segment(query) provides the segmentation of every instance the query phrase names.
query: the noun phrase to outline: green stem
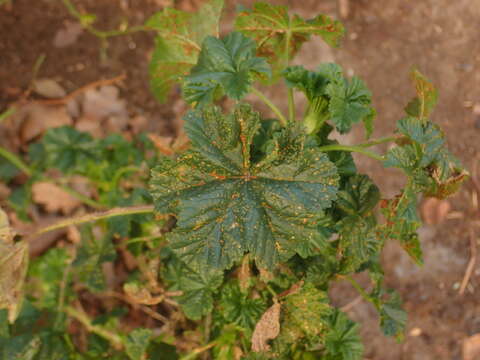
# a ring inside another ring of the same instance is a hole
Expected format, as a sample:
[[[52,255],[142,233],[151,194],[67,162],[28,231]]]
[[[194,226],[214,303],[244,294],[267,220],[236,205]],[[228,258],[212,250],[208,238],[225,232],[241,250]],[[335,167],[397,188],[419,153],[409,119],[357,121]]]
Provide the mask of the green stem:
[[[280,122],[283,126],[287,126],[287,120],[278,107],[274,105],[272,101],[265,96],[261,91],[253,87],[251,87],[251,91],[259,97],[275,114],[278,118]]]
[[[354,287],[364,300],[370,302],[375,305],[372,299],[368,294],[361,286],[361,285],[348,275],[344,275],[346,276],[340,276],[341,279],[344,279],[348,281]]]
[[[114,333],[107,330],[102,327],[92,324],[91,320],[84,312],[76,310],[75,308],[69,306],[65,308],[65,312],[70,316],[80,322],[88,331],[97,335],[105,339],[110,342],[115,349],[119,350],[123,349],[123,343],[121,337],[117,334]]]
[[[79,20],[83,27],[92,34],[102,39],[105,39],[111,37],[124,35],[136,32],[149,30],[146,26],[137,26],[128,28],[124,30],[119,30],[101,31],[86,23],[82,19],[83,15],[77,10],[73,3],[69,0],[61,0],[71,15]]]
[[[385,143],[397,141],[396,140],[400,138],[397,136],[392,136],[388,137],[385,137],[377,139],[372,140],[365,143],[362,143],[355,146],[357,146],[367,148],[365,147],[369,147]]]
[[[365,148],[361,146],[352,146],[336,144],[334,144],[330,145],[322,146],[318,148],[319,150],[324,152],[333,151],[338,151],[357,152],[365,155],[379,161],[383,161],[384,157],[374,152],[367,150],[365,150]]]
[[[31,176],[33,172],[31,168],[26,164],[17,156],[9,151],[1,147],[0,148],[0,156],[2,156],[12,163],[14,165],[28,176]]]
[[[62,184],[58,184],[64,191],[83,203],[95,209],[104,209],[105,207],[104,205],[86,196],[67,186]],[[46,181],[55,183],[55,180],[47,177],[44,178],[45,182]]]
[[[154,211],[154,207],[151,205],[143,205],[141,206],[136,206],[121,208],[114,208],[110,210],[104,212],[100,212],[88,214],[76,217],[68,218],[57,222],[53,224],[39,229],[32,234],[31,237],[34,238],[44,233],[59,229],[73,225],[77,225],[100,220],[119,216],[123,216],[135,214],[142,214],[151,213]]]
[[[197,348],[193,350],[188,354],[180,358],[180,360],[192,360],[196,359],[197,355],[201,354],[203,352],[208,350],[218,344],[216,343],[218,342],[214,341],[202,347]]]
[[[12,107],[7,109],[7,110],[0,114],[0,123],[1,123],[16,112],[16,108],[12,106]]]
[[[295,123],[295,108],[294,95],[293,88],[289,87],[288,88],[288,107],[289,121],[293,123],[294,121]],[[286,61],[285,61],[287,68],[289,65],[289,60],[290,62],[289,56],[290,48],[291,36],[291,32],[287,30],[286,39],[286,47],[285,51],[286,51],[285,57],[286,55]]]

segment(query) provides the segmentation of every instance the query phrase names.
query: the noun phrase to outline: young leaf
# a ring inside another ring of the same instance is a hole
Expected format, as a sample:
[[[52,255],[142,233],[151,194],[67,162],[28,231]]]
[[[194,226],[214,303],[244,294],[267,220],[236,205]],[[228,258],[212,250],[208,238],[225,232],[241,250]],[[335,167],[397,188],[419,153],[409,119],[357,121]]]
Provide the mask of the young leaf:
[[[237,32],[232,32],[222,39],[210,36],[206,37],[202,45],[202,49],[196,66],[192,68],[190,75],[185,78],[183,86],[184,97],[187,102],[197,104],[200,106],[210,103],[219,95],[225,94],[232,99],[239,100],[245,96],[255,76],[268,78],[270,75],[270,68],[265,59],[261,58],[255,56],[255,52],[256,46],[254,41]]]
[[[223,0],[211,0],[206,3],[195,13],[189,13],[171,8],[167,8],[151,17],[145,25],[154,29],[158,32],[155,48],[150,65],[150,77],[152,90],[159,101],[164,102],[173,85],[196,64],[203,40],[208,36],[218,36],[218,25],[223,6]]]
[[[193,148],[176,162],[165,160],[152,172],[152,194],[158,211],[174,211],[177,215],[177,226],[169,235],[170,245],[182,259],[196,268],[204,266],[227,269],[247,251],[251,253],[260,267],[272,269],[279,260],[291,258],[301,242],[315,242],[319,234],[316,227],[322,210],[328,208],[336,197],[338,178],[335,166],[330,162],[325,154],[313,148],[303,149],[302,141],[294,136],[299,142],[286,144],[270,154],[264,161],[252,165],[250,158],[250,146],[259,126],[259,115],[247,105],[238,105],[232,115],[225,116],[216,108],[210,107],[203,111],[190,112],[186,117],[186,130]],[[290,139],[288,134],[281,139]]]
[[[331,326],[325,336],[325,346],[327,353],[326,360],[361,360],[363,353],[363,345],[359,333],[359,325],[351,320],[343,313],[337,310],[336,309],[330,320]]]
[[[68,126],[64,126],[57,128],[49,129],[45,134],[42,140],[43,145],[45,150],[47,165],[58,169],[65,173],[84,163],[87,160],[95,158],[95,144],[92,138],[89,134],[80,132]]]
[[[253,331],[255,325],[262,314],[265,310],[266,306],[265,302],[261,298],[253,299],[249,297],[241,291],[239,286],[235,283],[231,284],[227,284],[222,290],[219,304],[222,314],[226,321],[238,325],[249,332]]]
[[[391,292],[389,300],[383,303],[380,309],[381,323],[381,328],[385,335],[390,336],[394,336],[400,339],[402,338],[405,328],[407,320],[407,314],[401,307],[402,302],[400,296],[395,292]]]
[[[213,295],[216,289],[222,284],[223,278],[223,272],[207,267],[198,272],[192,269],[186,264],[172,255],[164,275],[165,280],[172,285],[171,290],[180,290],[184,294],[177,299],[180,304],[187,317],[193,320],[198,320],[213,309]]]
[[[437,102],[438,92],[430,81],[416,69],[414,69],[411,75],[416,88],[417,97],[410,102],[405,109],[406,113],[411,116],[415,117],[421,120],[422,122],[427,121],[427,119],[430,115]]]
[[[244,10],[239,13],[236,19],[235,28],[249,37],[255,40],[258,45],[258,49],[257,53],[261,56],[266,57],[273,66],[275,70],[287,65],[289,61],[293,58],[303,44],[313,35],[321,36],[329,45],[336,46],[344,33],[344,29],[340,22],[332,20],[329,16],[319,15],[312,19],[306,20],[297,15],[289,17],[287,7],[283,6],[273,5],[264,2],[260,2],[255,4],[252,10]]]
[[[144,354],[145,354],[151,338],[152,336],[152,331],[148,329],[143,329],[139,328],[141,329],[136,329],[127,335],[124,340],[126,353],[131,360],[140,360],[144,359]]]
[[[90,290],[96,292],[104,290],[105,285],[105,281],[101,265],[106,262],[114,261],[116,257],[116,252],[111,240],[107,235],[99,239],[95,238],[92,234],[84,233],[82,237],[82,245],[79,250],[77,257],[73,264],[76,267],[79,278]]]
[[[13,323],[17,317],[20,311],[23,298],[23,291],[28,265],[29,257],[28,244],[24,241],[13,243],[13,232],[9,224],[8,218],[5,212],[0,207],[0,309],[8,309],[8,322]]]

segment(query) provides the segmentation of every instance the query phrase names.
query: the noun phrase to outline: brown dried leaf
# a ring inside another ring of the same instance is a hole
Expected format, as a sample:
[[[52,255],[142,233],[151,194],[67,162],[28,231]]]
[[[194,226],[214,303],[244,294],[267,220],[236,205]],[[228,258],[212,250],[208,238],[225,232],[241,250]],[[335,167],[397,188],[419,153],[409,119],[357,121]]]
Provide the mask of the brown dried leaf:
[[[82,106],[83,110],[83,115],[88,118],[101,120],[110,116],[114,116],[128,118],[125,100],[119,99],[119,88],[109,85],[107,86],[103,86],[99,89],[90,89],[85,92]]]
[[[14,322],[20,311],[23,298],[23,290],[26,274],[28,267],[29,254],[28,247],[28,243],[24,241],[13,243],[13,232],[10,226],[6,213],[0,209],[0,309],[4,308],[8,310],[8,319],[10,323]]]
[[[64,28],[60,29],[55,35],[53,42],[54,47],[61,48],[68,46],[75,43],[80,35],[82,34],[83,30],[83,26],[78,22],[69,22],[68,20],[65,24]]]
[[[33,90],[38,94],[47,98],[62,98],[67,94],[64,88],[56,81],[52,79],[46,78],[42,78],[34,81],[33,86]]]
[[[434,225],[442,223],[444,221],[451,209],[450,201],[446,200],[442,200],[435,198],[431,197],[424,200],[421,206],[421,212],[422,218],[427,225]]]
[[[47,212],[55,212],[60,211],[64,214],[69,214],[82,203],[57,185],[47,182],[37,182],[32,187],[32,195],[33,199],[36,203],[44,206]]]
[[[155,305],[160,303],[164,301],[164,295],[154,296],[145,288],[141,287],[134,283],[127,283],[123,285],[124,291],[128,297],[131,301],[137,304],[150,305]]]
[[[24,121],[21,126],[20,133],[20,138],[22,142],[28,142],[41,134],[45,131],[50,128],[58,127],[66,125],[72,125],[73,122],[71,118],[68,114],[66,108],[63,106],[58,107],[46,106],[39,104],[32,104],[26,106],[23,110]]]
[[[280,331],[280,312],[281,306],[277,301],[263,314],[261,318],[256,325],[251,339],[252,343],[252,351],[257,352],[262,352],[269,351],[270,347],[267,342],[270,340],[274,339],[279,335]]]
[[[158,151],[164,155],[169,156],[174,155],[175,153],[171,146],[172,140],[174,140],[170,137],[161,136],[154,134],[148,134],[149,139],[151,140]]]
[[[472,336],[465,339],[464,338],[463,345],[463,360],[476,360],[480,358],[480,334],[476,334]]]

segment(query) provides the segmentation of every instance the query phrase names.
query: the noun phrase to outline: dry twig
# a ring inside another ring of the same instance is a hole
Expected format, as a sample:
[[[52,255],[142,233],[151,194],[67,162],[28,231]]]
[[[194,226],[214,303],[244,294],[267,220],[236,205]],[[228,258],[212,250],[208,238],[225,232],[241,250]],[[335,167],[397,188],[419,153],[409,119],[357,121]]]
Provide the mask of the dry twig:
[[[464,275],[459,291],[459,295],[463,295],[468,284],[474,269],[476,261],[477,253],[477,249],[476,242],[477,240],[475,235],[473,229],[470,229],[470,246],[471,256]]]

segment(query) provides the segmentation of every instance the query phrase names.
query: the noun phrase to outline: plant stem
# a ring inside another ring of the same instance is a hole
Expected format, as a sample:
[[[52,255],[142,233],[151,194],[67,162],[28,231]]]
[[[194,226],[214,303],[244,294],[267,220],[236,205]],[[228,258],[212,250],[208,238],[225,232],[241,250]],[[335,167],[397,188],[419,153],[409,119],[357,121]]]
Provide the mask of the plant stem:
[[[357,152],[365,155],[379,161],[383,161],[384,157],[374,152],[367,150],[365,150],[365,147],[352,145],[354,146],[343,145],[337,144],[334,144],[330,145],[322,146],[318,148],[319,150],[324,152],[333,151],[338,151]]]
[[[7,110],[0,114],[0,123],[1,123],[7,119],[7,118],[15,113],[16,109],[13,105],[12,107],[8,108]]]
[[[288,94],[288,110],[289,118],[288,118],[291,123],[295,122],[295,106],[293,88],[289,87],[288,88],[287,90]],[[287,31],[286,36],[286,50],[285,48],[286,54],[285,53],[286,58],[285,62],[287,68],[289,65],[290,58],[289,57],[290,48],[291,36],[291,31]]]
[[[31,168],[26,164],[17,156],[11,152],[1,147],[0,148],[0,156],[2,156],[12,163],[14,165],[28,176],[31,176],[33,172]]]
[[[266,97],[261,91],[253,87],[251,87],[252,92],[258,96],[275,114],[278,118],[280,122],[283,126],[287,126],[287,120],[278,107],[273,104],[271,100]]]
[[[114,208],[110,210],[104,212],[100,212],[88,214],[76,217],[68,218],[57,222],[51,225],[41,228],[34,232],[31,236],[33,238],[38,236],[44,233],[48,232],[73,225],[77,225],[81,224],[119,216],[123,216],[127,215],[152,213],[154,209],[153,205],[144,205],[140,206],[136,206],[120,208]]]
[[[180,358],[180,360],[192,360],[196,358],[197,356],[198,355],[205,351],[206,351],[215,346],[218,343],[215,341],[212,342],[202,347],[197,348],[193,350],[188,354]]]
[[[377,139],[372,140],[365,143],[362,143],[355,146],[357,146],[366,148],[369,147],[384,143],[393,142],[400,138],[397,136],[391,136],[389,137],[385,137]]]
[[[343,275],[345,276],[340,276],[340,278],[348,281],[354,287],[364,300],[369,301],[367,302],[372,302],[372,300],[371,298],[361,286],[360,284],[351,277],[347,275]]]
[[[71,15],[79,20],[83,27],[93,35],[98,37],[102,39],[105,39],[109,37],[117,36],[129,34],[135,32],[148,30],[148,28],[144,26],[137,26],[128,28],[124,30],[119,30],[101,31],[86,23],[82,19],[83,15],[77,10],[73,3],[69,0],[61,0]]]
[[[64,191],[83,203],[95,209],[104,209],[105,207],[104,205],[80,193],[65,185],[59,184],[59,185]],[[50,182],[56,182],[52,179],[45,176],[44,180]]]
[[[93,325],[90,319],[83,311],[79,311],[72,307],[69,306],[65,308],[65,312],[70,316],[80,322],[88,331],[97,335],[109,341],[115,349],[120,350],[123,348],[123,343],[121,337],[117,334],[111,332],[97,325]]]

